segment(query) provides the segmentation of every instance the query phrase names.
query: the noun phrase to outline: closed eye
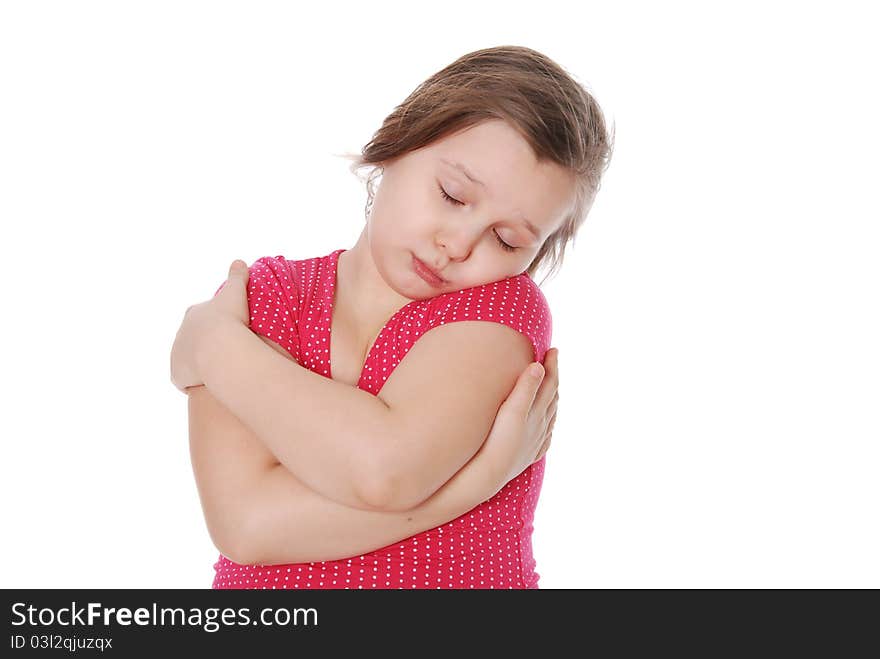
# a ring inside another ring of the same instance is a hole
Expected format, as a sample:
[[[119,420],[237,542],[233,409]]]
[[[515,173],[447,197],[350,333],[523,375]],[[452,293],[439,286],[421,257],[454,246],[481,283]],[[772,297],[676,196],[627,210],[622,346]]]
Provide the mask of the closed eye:
[[[454,204],[459,205],[464,205],[464,203],[448,195],[442,186],[438,186],[442,196],[448,201]]]
[[[448,195],[441,185],[438,182],[438,187],[441,194],[446,201],[454,205],[459,206],[465,205],[464,203]],[[497,241],[502,248],[506,251],[513,252],[520,248],[509,245],[503,241],[497,233],[493,231]]]

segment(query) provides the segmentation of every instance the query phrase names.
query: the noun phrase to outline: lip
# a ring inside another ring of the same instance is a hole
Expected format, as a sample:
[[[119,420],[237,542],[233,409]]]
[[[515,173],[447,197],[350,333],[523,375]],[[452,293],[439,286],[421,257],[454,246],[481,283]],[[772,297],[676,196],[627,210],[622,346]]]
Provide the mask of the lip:
[[[425,282],[434,287],[440,287],[447,282],[437,275],[434,271],[415,256],[413,254],[413,269]]]

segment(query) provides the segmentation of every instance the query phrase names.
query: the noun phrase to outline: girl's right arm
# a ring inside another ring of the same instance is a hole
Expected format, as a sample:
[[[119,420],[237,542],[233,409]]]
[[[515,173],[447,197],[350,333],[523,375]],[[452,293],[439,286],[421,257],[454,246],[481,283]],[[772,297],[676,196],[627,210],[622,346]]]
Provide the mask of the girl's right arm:
[[[240,564],[270,564],[335,560],[367,553],[454,519],[496,494],[508,481],[545,454],[555,418],[558,380],[554,350],[552,359],[544,360],[548,371],[540,387],[524,375],[500,410],[488,439],[474,457],[431,497],[411,510],[387,512],[351,508],[325,498],[306,487],[269,452],[259,439],[202,386],[189,390],[189,423],[192,464],[208,529],[215,546],[230,559]]]

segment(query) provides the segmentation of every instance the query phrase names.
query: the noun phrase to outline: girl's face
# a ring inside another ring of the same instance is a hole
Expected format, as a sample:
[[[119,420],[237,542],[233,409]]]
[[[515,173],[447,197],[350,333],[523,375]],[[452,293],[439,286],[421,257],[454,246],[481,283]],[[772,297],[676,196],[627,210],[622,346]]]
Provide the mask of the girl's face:
[[[548,236],[558,229],[574,204],[574,176],[555,163],[538,163],[527,142],[507,123],[493,118],[403,156],[386,165],[376,192],[367,228],[371,256],[384,281],[404,297],[422,299],[515,276],[525,271]],[[413,257],[423,262],[444,281],[438,282],[421,272]],[[456,163],[463,166],[474,180],[456,167]]]

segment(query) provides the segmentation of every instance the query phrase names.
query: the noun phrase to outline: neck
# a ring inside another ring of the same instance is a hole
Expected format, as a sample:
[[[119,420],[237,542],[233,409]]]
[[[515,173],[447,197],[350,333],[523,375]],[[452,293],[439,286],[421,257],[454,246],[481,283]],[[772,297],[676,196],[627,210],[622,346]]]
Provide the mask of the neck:
[[[385,281],[377,269],[373,260],[368,239],[367,226],[365,226],[355,246],[341,253],[337,265],[337,280],[336,303],[358,327],[371,328],[375,325],[383,323],[411,300],[394,291]]]

